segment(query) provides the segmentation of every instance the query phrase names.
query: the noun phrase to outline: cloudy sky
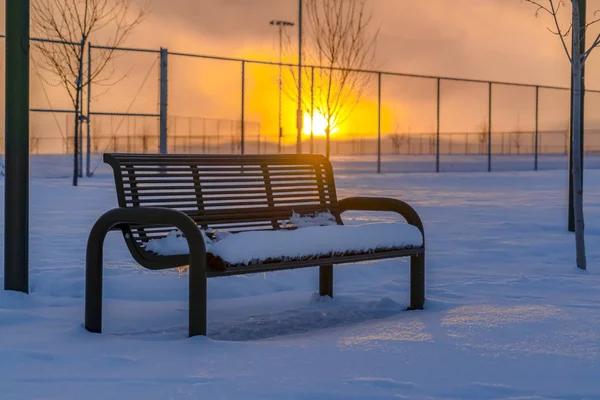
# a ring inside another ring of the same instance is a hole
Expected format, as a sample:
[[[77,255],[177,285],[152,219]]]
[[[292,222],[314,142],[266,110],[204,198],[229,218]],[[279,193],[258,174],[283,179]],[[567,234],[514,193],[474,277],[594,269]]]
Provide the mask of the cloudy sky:
[[[368,6],[373,13],[372,26],[380,29],[376,63],[382,70],[406,73],[562,86],[568,86],[569,68],[560,40],[545,29],[553,22],[544,16],[535,17],[535,7],[520,0],[368,0]],[[277,60],[277,36],[275,28],[267,24],[270,19],[297,21],[297,0],[155,0],[150,3],[152,14],[129,41],[133,45],[155,47],[164,46],[172,50],[236,57]],[[385,82],[384,102],[391,105],[387,111],[396,116],[385,129],[395,129],[399,123],[401,129],[432,130],[434,123],[434,89],[430,82],[413,82],[409,84]],[[477,129],[487,113],[487,87],[457,87],[448,84],[443,88],[442,130],[453,131]],[[514,129],[519,124],[530,130],[534,123],[534,92],[505,91],[499,86],[495,99],[495,111],[500,121],[494,125],[501,129]],[[210,79],[202,78],[200,66],[183,70],[178,76],[189,76],[184,80],[174,79],[173,85],[180,85],[180,91],[186,86],[180,81],[192,82],[208,94],[235,92],[239,84],[236,79],[228,79],[222,84],[215,75]],[[564,101],[545,93],[542,126],[564,125]],[[600,74],[594,73],[600,65],[600,51],[589,59],[587,76],[588,88],[600,87]],[[249,115],[256,120],[274,119],[273,110],[250,106]],[[251,103],[255,105],[256,95],[276,99],[264,83],[250,90]],[[175,106],[185,114],[189,112],[188,108],[206,104],[206,98]],[[237,65],[228,70],[224,64],[213,65],[223,76],[236,77]],[[357,115],[373,113],[373,100],[370,105],[368,94]],[[372,126],[358,127],[365,118],[355,118],[353,129],[359,131],[372,131]],[[590,19],[594,8],[600,8],[600,0],[588,0]],[[226,109],[222,100],[210,113],[216,115]],[[287,116],[293,115],[293,105],[283,105]],[[294,130],[291,116],[287,128]],[[459,100],[456,94],[458,89],[463,92]],[[250,80],[258,80],[250,71]]]
[[[382,70],[404,73],[558,86],[567,86],[569,82],[569,67],[560,41],[547,30],[552,21],[542,16],[535,18],[535,7],[520,0],[367,0],[369,9],[373,12],[372,29],[380,28],[375,64]],[[170,51],[277,61],[278,33],[268,22],[274,18],[297,22],[297,0],[131,0],[150,7],[148,17],[129,39],[127,46],[157,49],[166,46]],[[184,58],[170,56],[169,61],[169,115],[237,119],[240,115],[240,64]],[[435,123],[435,81],[386,79],[383,91],[384,130],[390,132],[397,130],[432,131]],[[157,107],[157,67],[155,55],[129,54],[116,59],[116,69],[127,72],[126,77],[93,105],[96,110],[109,111],[116,107],[122,112],[138,94],[130,112],[155,112]],[[487,115],[487,85],[458,85],[445,81],[442,91],[442,131],[477,131]],[[277,106],[276,71],[250,65],[246,69],[247,117],[261,124],[261,132],[276,133]],[[533,129],[535,91],[497,86],[494,92],[494,127],[498,129]],[[563,127],[568,110],[564,96],[544,91],[540,96],[541,129]],[[349,129],[361,134],[375,131],[376,98],[372,84],[357,111]],[[587,62],[587,88],[600,88],[600,49]],[[284,129],[291,133],[294,129],[294,107],[292,99],[284,99]],[[589,19],[595,9],[600,9],[600,0],[588,0]],[[594,28],[589,34],[595,36],[599,30]],[[94,38],[95,43],[101,43],[103,38]],[[600,95],[595,102],[600,106]]]
[[[381,28],[378,46],[378,63],[383,69],[399,72],[513,81],[554,85],[568,84],[568,66],[560,43],[545,28],[552,21],[541,17],[536,19],[534,7],[519,0],[370,0],[369,5],[374,14],[373,25]],[[251,52],[276,54],[276,31],[267,22],[272,19],[297,20],[297,0],[154,0],[150,2],[152,14],[131,40],[135,45],[164,46],[173,49],[233,56]],[[594,7],[600,8],[600,0],[589,0],[590,15]],[[600,57],[600,53],[590,61],[593,69]],[[591,83],[600,83],[600,79],[590,76]]]

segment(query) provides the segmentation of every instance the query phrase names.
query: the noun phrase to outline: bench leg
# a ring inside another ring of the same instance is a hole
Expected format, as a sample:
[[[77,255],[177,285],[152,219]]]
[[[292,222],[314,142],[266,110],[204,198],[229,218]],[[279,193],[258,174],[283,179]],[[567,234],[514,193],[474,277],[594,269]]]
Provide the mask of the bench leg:
[[[88,242],[86,253],[86,272],[85,295],[85,329],[94,333],[101,333],[102,327],[102,313],[103,259],[103,248],[104,235],[98,234],[96,235],[90,235],[90,239]]]
[[[420,254],[411,256],[410,285],[410,305],[407,310],[419,310],[423,309],[425,298],[425,254]]]
[[[326,296],[333,297],[333,265],[324,265],[319,267],[319,292],[321,296]]]
[[[191,258],[189,268],[189,337],[201,335],[206,336],[207,332],[207,279],[205,271],[206,257]]]

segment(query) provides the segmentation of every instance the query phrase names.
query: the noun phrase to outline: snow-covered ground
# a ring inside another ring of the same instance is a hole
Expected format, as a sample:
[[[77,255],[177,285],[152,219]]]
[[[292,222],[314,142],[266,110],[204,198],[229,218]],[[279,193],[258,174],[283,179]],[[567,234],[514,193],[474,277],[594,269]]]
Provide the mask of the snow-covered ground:
[[[87,234],[96,217],[116,204],[112,180],[106,168],[74,189],[68,179],[33,178],[31,188],[31,295],[0,291],[0,399],[401,399],[600,399],[600,170],[586,170],[585,185],[589,272],[574,268],[574,237],[565,231],[566,171],[422,174],[353,174],[338,164],[336,173],[339,196],[370,195],[397,197],[411,203],[424,218],[427,246],[427,301],[425,311],[404,312],[408,299],[408,260],[391,260],[337,267],[335,271],[335,299],[326,302],[316,297],[318,270],[309,269],[209,280],[209,338],[187,338],[187,279],[176,271],[151,272],[135,266],[118,234],[111,235],[106,243],[104,334],[91,334],[83,329],[84,253]],[[393,214],[349,213],[347,223],[388,222],[396,218]]]

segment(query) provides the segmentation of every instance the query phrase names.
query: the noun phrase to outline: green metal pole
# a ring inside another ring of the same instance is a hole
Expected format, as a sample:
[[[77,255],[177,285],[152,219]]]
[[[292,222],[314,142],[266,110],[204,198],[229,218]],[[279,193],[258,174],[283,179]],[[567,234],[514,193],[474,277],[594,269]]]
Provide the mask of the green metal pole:
[[[29,27],[30,13],[29,0],[6,0],[6,53],[5,126],[5,184],[4,289],[28,293],[29,251],[28,247],[29,237]]]

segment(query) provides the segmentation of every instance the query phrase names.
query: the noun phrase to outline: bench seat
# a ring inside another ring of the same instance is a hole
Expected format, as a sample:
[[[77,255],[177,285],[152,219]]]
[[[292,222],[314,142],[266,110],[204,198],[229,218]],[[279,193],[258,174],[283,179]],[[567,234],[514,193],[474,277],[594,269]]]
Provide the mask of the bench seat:
[[[251,231],[220,235],[210,232],[215,239],[210,239],[205,232],[203,236],[207,253],[214,258],[208,267],[216,270],[295,260],[317,260],[335,256],[356,255],[416,248],[420,248],[424,241],[418,228],[405,223],[371,223],[359,225],[344,225],[310,226],[293,229]],[[188,243],[180,232],[172,231],[166,237],[152,240],[145,244],[146,249],[157,255],[178,255],[189,254]]]

